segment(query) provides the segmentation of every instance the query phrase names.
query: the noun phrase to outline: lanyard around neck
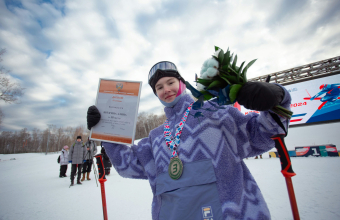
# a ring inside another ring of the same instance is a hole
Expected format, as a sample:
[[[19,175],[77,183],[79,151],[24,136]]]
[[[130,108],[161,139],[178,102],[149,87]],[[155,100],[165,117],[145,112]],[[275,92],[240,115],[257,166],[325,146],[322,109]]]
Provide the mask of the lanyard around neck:
[[[165,121],[164,126],[164,137],[167,145],[171,151],[171,159],[175,157],[178,157],[177,149],[179,145],[180,141],[180,136],[182,132],[184,126],[190,111],[192,107],[193,103],[192,102],[185,112],[181,120],[181,121],[176,130],[175,137],[173,137],[171,133],[168,119]]]

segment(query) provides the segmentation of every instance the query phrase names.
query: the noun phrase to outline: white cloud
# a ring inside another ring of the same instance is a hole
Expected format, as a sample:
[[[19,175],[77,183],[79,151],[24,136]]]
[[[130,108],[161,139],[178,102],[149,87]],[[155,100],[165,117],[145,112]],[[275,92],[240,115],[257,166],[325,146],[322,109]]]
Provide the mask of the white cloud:
[[[161,60],[169,60],[175,62],[185,80],[194,81],[194,73],[199,73],[202,64],[214,51],[214,44],[226,50],[229,46],[231,51],[238,54],[239,62],[258,59],[250,69],[248,78],[259,76],[339,55],[340,47],[340,26],[338,22],[340,7],[336,0],[330,1],[303,1],[299,2],[271,1],[200,1],[196,0],[186,1],[159,1],[155,0],[117,1],[73,0],[45,2],[35,0],[6,3],[0,0],[0,47],[8,49],[2,63],[27,89],[20,105],[1,105],[6,116],[3,123],[3,129],[19,129],[23,127],[45,129],[48,124],[55,123],[59,126],[74,126],[85,123],[87,107],[94,104],[99,78],[135,80],[143,82],[141,102],[139,111],[155,111],[159,113],[162,106],[147,84],[147,74],[152,65]]]

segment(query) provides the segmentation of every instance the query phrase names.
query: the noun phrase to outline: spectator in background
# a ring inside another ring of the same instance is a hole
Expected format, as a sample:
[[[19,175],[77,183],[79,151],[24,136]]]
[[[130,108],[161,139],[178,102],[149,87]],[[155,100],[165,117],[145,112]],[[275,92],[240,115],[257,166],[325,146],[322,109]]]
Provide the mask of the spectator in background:
[[[67,177],[66,174],[66,173],[68,166],[68,152],[69,148],[66,144],[66,147],[65,145],[61,151],[60,156],[60,173],[59,177],[61,178],[63,177]]]
[[[77,136],[77,139],[70,149],[69,158],[69,162],[72,163],[71,174],[71,178],[70,176],[71,182],[71,186],[75,185],[74,184],[74,179],[76,171],[76,169],[78,169],[77,184],[83,184],[80,182],[81,174],[81,169],[83,164],[85,160],[84,160],[86,152],[86,149],[82,140],[81,136]]]
[[[86,149],[85,160],[83,167],[83,175],[81,181],[84,181],[85,179],[85,175],[87,172],[87,180],[91,180],[90,177],[91,168],[93,163],[93,157],[97,152],[97,148],[94,141],[90,140],[89,141],[89,137],[88,140],[85,144]]]

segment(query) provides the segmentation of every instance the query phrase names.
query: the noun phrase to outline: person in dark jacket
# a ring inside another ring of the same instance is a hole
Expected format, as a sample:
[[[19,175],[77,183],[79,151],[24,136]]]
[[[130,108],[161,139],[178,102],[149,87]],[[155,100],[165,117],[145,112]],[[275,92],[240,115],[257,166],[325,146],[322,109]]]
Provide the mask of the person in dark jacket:
[[[84,162],[85,155],[86,153],[86,149],[82,140],[81,136],[77,136],[77,139],[75,143],[71,146],[69,154],[69,163],[72,163],[71,174],[71,178],[70,176],[71,182],[71,186],[75,185],[74,184],[74,179],[76,171],[76,169],[78,169],[77,184],[83,184],[80,182],[81,174],[81,169]]]
[[[84,181],[85,179],[85,175],[87,172],[87,180],[91,180],[90,177],[91,168],[93,163],[93,157],[97,152],[97,148],[94,141],[93,140],[89,140],[89,137],[88,140],[85,144],[86,149],[85,160],[83,167],[83,172],[82,170],[83,175],[81,181]]]

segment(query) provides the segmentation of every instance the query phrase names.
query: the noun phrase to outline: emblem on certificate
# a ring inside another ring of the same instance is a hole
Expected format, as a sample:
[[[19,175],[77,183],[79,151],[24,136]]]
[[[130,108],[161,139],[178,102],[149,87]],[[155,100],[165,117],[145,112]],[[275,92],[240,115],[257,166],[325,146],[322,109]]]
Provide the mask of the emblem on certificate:
[[[183,170],[183,166],[182,162],[178,157],[174,157],[174,158],[170,160],[170,162],[168,170],[170,177],[175,180],[179,179],[181,177]]]

